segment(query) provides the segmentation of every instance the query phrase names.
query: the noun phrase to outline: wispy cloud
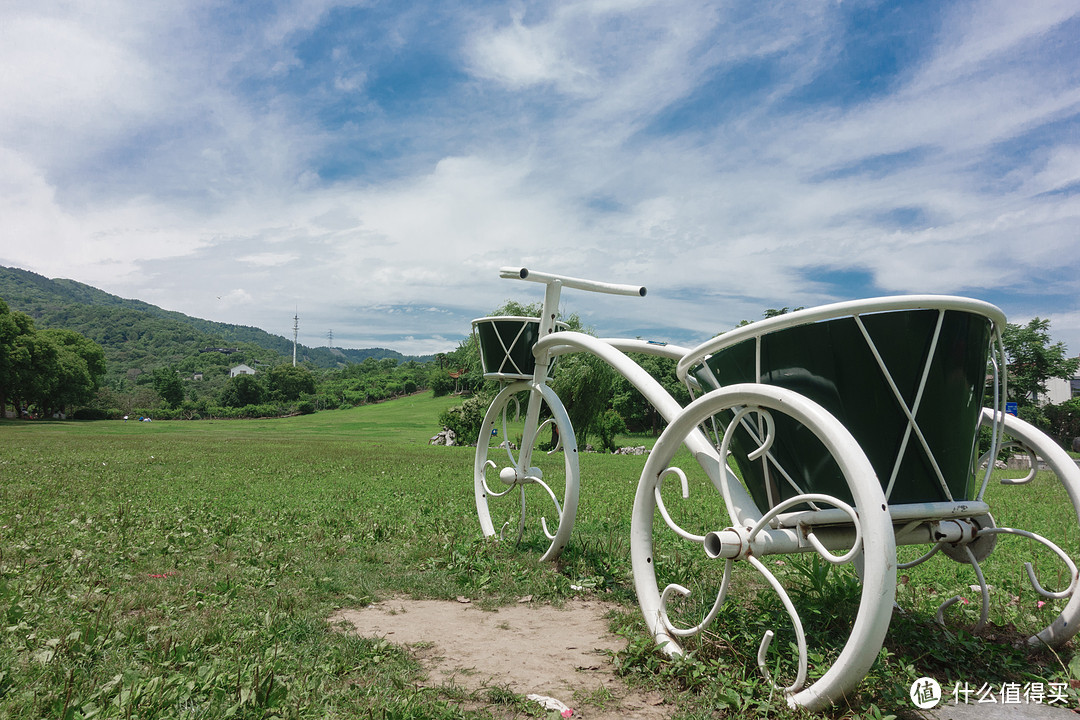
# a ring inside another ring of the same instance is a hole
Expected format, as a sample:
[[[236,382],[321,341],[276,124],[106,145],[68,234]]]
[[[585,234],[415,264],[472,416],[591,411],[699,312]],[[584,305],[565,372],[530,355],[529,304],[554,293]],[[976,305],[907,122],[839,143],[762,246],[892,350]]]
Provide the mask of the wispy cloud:
[[[447,350],[468,331],[468,321],[513,295],[531,300],[535,289],[497,280],[500,264],[527,264],[562,273],[649,284],[646,300],[567,295],[566,302],[604,334],[641,333],[692,343],[773,306],[804,305],[874,293],[953,292],[988,298],[1018,316],[1051,316],[1055,335],[1079,350],[1080,115],[1080,12],[1073,3],[953,2],[920,6],[863,3],[551,2],[523,4],[382,3],[299,0],[255,6],[194,1],[158,7],[127,0],[108,0],[85,10],[59,2],[16,2],[0,13],[0,262],[77,280],[201,316],[289,333],[294,311],[318,343],[332,327],[336,343]]]

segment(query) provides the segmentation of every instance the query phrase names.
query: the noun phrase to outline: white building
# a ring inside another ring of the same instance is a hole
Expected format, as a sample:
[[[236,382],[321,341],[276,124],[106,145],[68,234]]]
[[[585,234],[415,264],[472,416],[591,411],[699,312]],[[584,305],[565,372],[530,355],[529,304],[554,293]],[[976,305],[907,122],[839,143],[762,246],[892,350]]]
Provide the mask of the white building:
[[[1044,404],[1058,404],[1076,397],[1080,397],[1080,377],[1075,377],[1071,379],[1052,378],[1047,381],[1047,392],[1041,399]]]
[[[255,369],[245,364],[240,364],[230,369],[230,377],[234,377],[241,374],[252,375],[256,373]]]

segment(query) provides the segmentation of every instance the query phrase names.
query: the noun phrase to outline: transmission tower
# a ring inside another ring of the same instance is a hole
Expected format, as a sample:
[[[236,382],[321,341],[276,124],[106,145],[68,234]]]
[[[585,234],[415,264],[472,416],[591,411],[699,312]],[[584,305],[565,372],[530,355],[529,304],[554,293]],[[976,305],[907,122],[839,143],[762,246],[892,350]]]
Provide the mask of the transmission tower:
[[[296,354],[298,331],[298,311],[294,316],[294,325],[293,327],[294,333],[293,347],[292,364],[294,368],[296,365]]]

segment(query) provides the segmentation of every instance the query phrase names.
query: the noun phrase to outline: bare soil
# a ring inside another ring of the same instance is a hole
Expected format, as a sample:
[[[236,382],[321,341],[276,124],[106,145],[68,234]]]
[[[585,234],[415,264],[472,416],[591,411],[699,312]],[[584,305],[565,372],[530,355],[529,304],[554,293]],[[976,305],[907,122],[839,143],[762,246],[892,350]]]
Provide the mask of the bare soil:
[[[533,694],[555,698],[574,710],[573,717],[600,720],[632,719],[643,720],[667,720],[675,710],[658,694],[635,691],[614,674],[611,654],[625,647],[626,641],[610,633],[605,615],[614,607],[595,600],[571,600],[562,608],[526,602],[486,612],[468,601],[411,600],[399,598],[358,609],[343,609],[334,614],[329,621],[342,629],[368,637],[379,637],[408,648],[427,671],[426,686],[455,685],[474,692],[492,687],[505,688],[523,696]]]

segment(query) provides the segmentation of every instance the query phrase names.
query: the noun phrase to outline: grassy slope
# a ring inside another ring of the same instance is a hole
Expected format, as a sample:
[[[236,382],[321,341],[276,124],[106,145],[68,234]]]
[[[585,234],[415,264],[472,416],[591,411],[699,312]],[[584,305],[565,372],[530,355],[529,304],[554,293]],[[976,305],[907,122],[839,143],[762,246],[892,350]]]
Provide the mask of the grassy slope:
[[[584,456],[582,502],[575,539],[559,565],[539,564],[532,556],[480,541],[471,492],[472,449],[427,446],[439,411],[455,400],[421,395],[378,405],[280,420],[199,422],[0,423],[0,608],[6,630],[0,638],[0,717],[301,717],[353,717],[378,712],[391,717],[467,717],[454,690],[418,690],[411,683],[417,670],[409,655],[384,643],[331,633],[324,620],[333,609],[398,593],[447,598],[465,594],[486,605],[532,594],[537,601],[558,602],[580,584],[627,604],[623,625],[636,640],[620,663],[634,678],[680,694],[687,716],[764,702],[774,714],[784,710],[762,688],[752,661],[703,651],[699,660],[671,666],[659,662],[634,615],[628,541],[630,509],[642,458]],[[941,670],[931,653],[947,664],[977,662],[978,680],[1015,677],[1025,661],[963,638],[949,642],[923,624],[901,629],[895,649],[904,654],[874,672],[868,699],[888,707],[917,673]]]

